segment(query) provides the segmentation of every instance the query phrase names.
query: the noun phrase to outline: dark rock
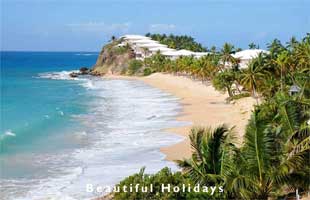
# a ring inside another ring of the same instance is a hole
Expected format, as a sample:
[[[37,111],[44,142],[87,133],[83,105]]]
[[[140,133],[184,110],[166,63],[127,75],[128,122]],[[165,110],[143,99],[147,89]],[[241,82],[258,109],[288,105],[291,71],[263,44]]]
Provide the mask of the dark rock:
[[[79,73],[73,72],[68,75],[73,78],[74,78],[78,77]]]
[[[84,75],[89,74],[90,70],[86,67],[81,67],[80,70],[79,70],[81,75]]]

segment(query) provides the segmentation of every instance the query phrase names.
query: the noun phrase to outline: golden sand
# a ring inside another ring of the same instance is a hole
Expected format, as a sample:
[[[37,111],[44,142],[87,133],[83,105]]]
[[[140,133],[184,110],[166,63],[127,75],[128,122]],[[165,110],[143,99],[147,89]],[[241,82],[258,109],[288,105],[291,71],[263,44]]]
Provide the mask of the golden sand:
[[[226,103],[225,100],[228,96],[215,90],[211,84],[207,85],[197,81],[184,77],[171,75],[171,74],[156,73],[146,77],[133,77],[109,76],[106,78],[120,78],[141,80],[148,84],[171,94],[179,98],[183,106],[183,111],[176,119],[182,121],[192,122],[192,125],[183,127],[173,128],[167,130],[168,132],[178,134],[184,136],[186,139],[181,142],[171,146],[161,148],[162,152],[167,155],[166,159],[171,161],[190,157],[191,153],[191,149],[188,135],[192,126],[208,126],[215,127],[224,123],[231,127],[235,126],[235,133],[237,138],[237,142],[241,144],[243,138],[245,127],[250,117],[251,110],[252,110],[255,103],[254,99],[250,97],[243,98],[233,103]]]

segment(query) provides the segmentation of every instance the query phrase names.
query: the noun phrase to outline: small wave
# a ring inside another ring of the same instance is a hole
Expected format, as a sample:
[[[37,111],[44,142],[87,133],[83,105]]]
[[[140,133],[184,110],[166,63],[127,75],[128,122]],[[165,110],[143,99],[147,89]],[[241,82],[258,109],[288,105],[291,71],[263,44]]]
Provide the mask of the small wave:
[[[17,135],[10,130],[7,130],[7,132],[6,130],[4,134],[8,136],[12,136],[15,137]]]
[[[3,133],[5,134],[0,135],[0,141],[3,141],[5,138],[10,137],[16,137],[16,134],[10,130],[8,130]]]
[[[42,180],[40,184],[38,184],[34,190],[30,191],[23,197],[18,197],[15,199],[20,200],[26,200],[30,199],[39,200],[43,199],[60,200],[77,200],[77,198],[75,198],[70,195],[63,192],[63,190],[66,190],[68,185],[69,187],[78,177],[82,175],[84,170],[83,167],[77,167],[65,170],[66,175],[58,177],[50,178],[45,179],[47,180]]]
[[[74,78],[69,75],[73,72],[78,73],[76,72],[80,72],[77,70],[73,70],[71,71],[67,71],[53,72],[49,72],[39,73],[38,76],[40,78],[52,79],[59,80],[78,80],[78,78]]]
[[[74,55],[83,56],[90,56],[95,55],[97,54],[87,53],[78,53]]]
[[[81,132],[76,132],[74,133],[74,137],[78,138],[79,139],[84,138],[88,136],[87,132],[83,131]]]
[[[57,112],[62,116],[64,115],[64,112],[62,111]]]
[[[93,81],[88,79],[84,79],[84,82],[80,84],[82,86],[86,88],[87,89],[95,89],[98,87],[94,85]]]

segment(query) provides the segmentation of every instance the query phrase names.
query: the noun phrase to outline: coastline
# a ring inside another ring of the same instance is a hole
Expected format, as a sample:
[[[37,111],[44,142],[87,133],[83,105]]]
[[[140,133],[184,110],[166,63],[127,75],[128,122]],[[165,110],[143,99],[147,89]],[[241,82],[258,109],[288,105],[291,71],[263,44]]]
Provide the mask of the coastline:
[[[195,81],[185,77],[171,75],[171,74],[156,73],[149,76],[143,77],[133,77],[109,75],[105,76],[105,78],[118,79],[125,79],[140,80],[147,84],[160,89],[173,95],[179,98],[183,108],[181,113],[177,118],[178,121],[192,122],[192,125],[179,127],[172,127],[166,130],[168,132],[186,137],[183,141],[167,147],[163,147],[159,150],[165,154],[168,161],[173,161],[191,157],[191,145],[188,137],[191,127],[196,126],[208,126],[215,127],[224,123],[231,127],[235,126],[234,130],[236,138],[236,142],[240,145],[242,143],[245,127],[250,116],[255,100],[251,97],[242,98],[232,103],[226,103],[225,99],[229,96],[227,95],[216,91],[211,84],[203,84],[199,81]]]

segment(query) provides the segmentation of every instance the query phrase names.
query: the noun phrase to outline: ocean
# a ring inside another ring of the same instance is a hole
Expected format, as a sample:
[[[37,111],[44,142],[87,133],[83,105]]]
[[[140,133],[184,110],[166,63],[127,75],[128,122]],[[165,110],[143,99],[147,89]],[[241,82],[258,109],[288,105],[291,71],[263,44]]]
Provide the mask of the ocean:
[[[127,176],[137,172],[145,165],[147,173],[153,173],[166,166],[178,170],[174,163],[165,161],[164,156],[159,150],[160,147],[176,143],[184,139],[179,136],[167,133],[163,130],[170,127],[181,126],[185,124],[174,120],[180,111],[181,107],[177,98],[147,85],[141,81],[129,80],[111,80],[98,77],[85,76],[77,78],[70,78],[69,73],[83,66],[93,66],[99,53],[87,52],[1,52],[1,75],[0,166],[0,198],[5,200],[16,199],[89,199],[99,195],[86,192],[86,184],[105,186],[112,186]]]

